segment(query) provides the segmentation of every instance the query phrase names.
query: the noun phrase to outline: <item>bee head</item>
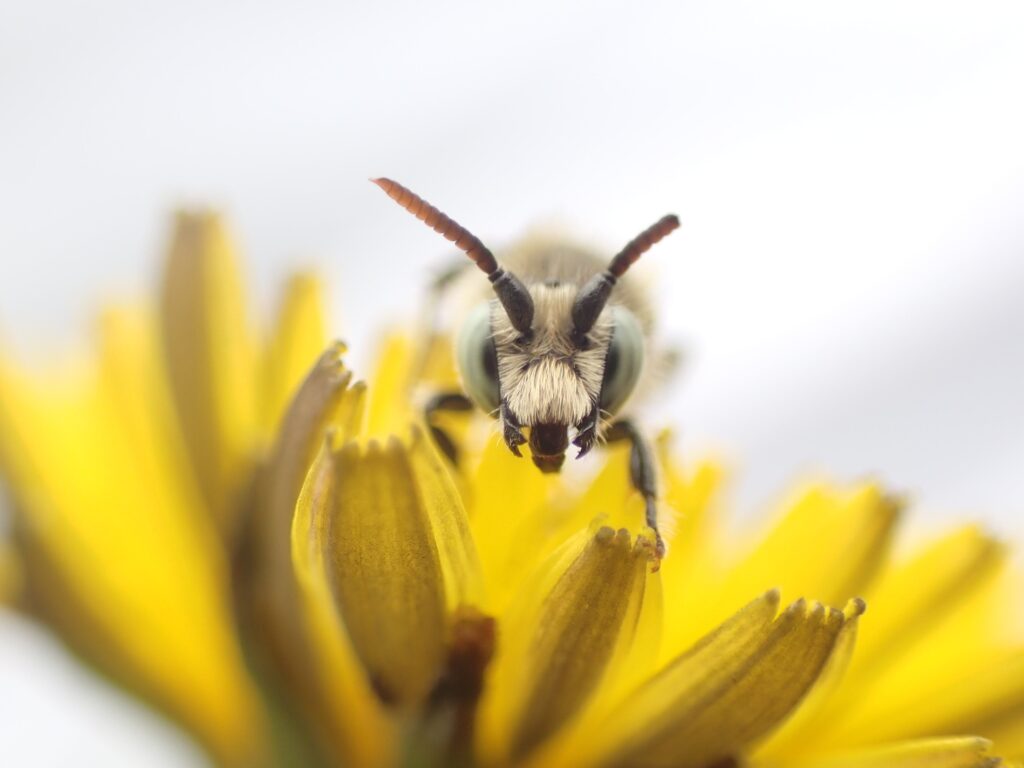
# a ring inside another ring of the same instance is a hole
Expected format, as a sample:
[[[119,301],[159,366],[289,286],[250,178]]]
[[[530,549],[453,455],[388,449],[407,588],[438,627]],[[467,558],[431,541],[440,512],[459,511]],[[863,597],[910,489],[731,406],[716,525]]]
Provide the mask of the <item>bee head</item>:
[[[486,301],[469,314],[456,340],[456,360],[464,387],[475,403],[501,417],[504,438],[511,451],[520,456],[519,446],[527,442],[523,432],[528,429],[531,456],[536,466],[547,473],[561,468],[570,441],[579,448],[578,456],[584,455],[595,443],[601,417],[616,414],[632,393],[640,379],[644,362],[645,340],[640,321],[621,304],[604,305],[589,329],[582,330],[573,317],[583,291],[574,284],[550,282],[529,286],[535,312],[529,333],[523,333],[512,323],[499,300]]]
[[[528,441],[521,431],[528,427],[531,455],[536,466],[546,472],[558,471],[564,462],[571,429],[580,457],[590,450],[596,440],[601,413],[615,414],[636,387],[643,364],[644,338],[638,321],[625,307],[607,304],[617,281],[646,250],[680,225],[676,216],[666,216],[638,236],[613,258],[607,268],[582,286],[554,281],[527,286],[512,273],[502,269],[489,249],[474,235],[406,188],[388,179],[375,179],[376,183],[393,199],[464,251],[488,277],[497,297],[471,312],[456,342],[457,361],[466,391],[479,406],[500,416],[506,445],[518,456],[520,446]]]
[[[601,398],[605,365],[613,332],[612,312],[604,312],[584,338],[578,335],[572,320],[572,309],[578,293],[578,285],[553,283],[529,286],[535,309],[532,326],[528,334],[521,333],[511,322],[498,301],[490,302],[490,325],[497,363],[498,387],[505,422],[521,427],[529,427],[530,448],[534,463],[544,471],[554,471],[561,467],[569,442],[569,428],[581,433],[596,419]]]

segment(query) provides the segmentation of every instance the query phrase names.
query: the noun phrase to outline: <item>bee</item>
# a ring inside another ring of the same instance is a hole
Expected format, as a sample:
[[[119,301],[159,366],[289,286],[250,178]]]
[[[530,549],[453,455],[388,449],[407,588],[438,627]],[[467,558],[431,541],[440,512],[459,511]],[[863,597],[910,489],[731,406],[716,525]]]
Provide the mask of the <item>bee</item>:
[[[646,523],[655,532],[657,559],[664,557],[665,547],[657,526],[655,462],[648,441],[630,418],[619,416],[642,379],[650,357],[651,316],[641,290],[623,277],[640,256],[680,225],[676,215],[667,215],[639,234],[608,262],[586,251],[556,245],[509,254],[501,264],[479,238],[402,185],[385,177],[371,180],[393,200],[451,242],[485,273],[493,291],[468,312],[455,339],[455,359],[465,393],[441,393],[427,404],[427,422],[440,411],[479,408],[500,420],[503,440],[514,455],[522,457],[520,447],[528,443],[532,461],[542,473],[559,472],[571,443],[578,449],[577,459],[587,454],[598,440],[630,442],[630,481],[644,499]],[[454,448],[441,432],[434,431],[444,451],[453,458]]]

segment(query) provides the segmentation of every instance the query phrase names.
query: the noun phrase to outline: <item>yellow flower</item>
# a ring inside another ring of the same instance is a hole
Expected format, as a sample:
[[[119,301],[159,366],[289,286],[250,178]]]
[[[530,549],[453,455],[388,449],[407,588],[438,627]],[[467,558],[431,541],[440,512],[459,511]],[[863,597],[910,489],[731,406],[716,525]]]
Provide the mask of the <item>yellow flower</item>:
[[[1024,755],[1024,634],[1015,613],[1019,584],[1000,544],[972,526],[952,531],[918,547],[892,549],[902,504],[873,484],[806,486],[785,503],[765,532],[731,530],[721,511],[721,471],[713,464],[679,465],[667,438],[660,441],[665,516],[676,520],[662,568],[652,569],[653,533],[642,528],[643,505],[629,484],[627,455],[614,446],[565,476],[544,475],[507,452],[483,417],[451,415],[445,425],[460,445],[459,467],[451,468],[424,431],[410,395],[417,384],[452,385],[452,368],[438,339],[424,348],[397,334],[386,341],[369,388],[357,382],[341,362],[342,346],[326,344],[318,284],[307,276],[290,281],[276,323],[261,338],[248,324],[235,256],[216,216],[200,214],[179,217],[158,307],[110,309],[101,319],[96,360],[30,373],[0,354],[0,465],[15,508],[12,542],[0,549],[0,598],[49,625],[102,672],[177,720],[223,765],[470,766],[798,766],[994,766]]]

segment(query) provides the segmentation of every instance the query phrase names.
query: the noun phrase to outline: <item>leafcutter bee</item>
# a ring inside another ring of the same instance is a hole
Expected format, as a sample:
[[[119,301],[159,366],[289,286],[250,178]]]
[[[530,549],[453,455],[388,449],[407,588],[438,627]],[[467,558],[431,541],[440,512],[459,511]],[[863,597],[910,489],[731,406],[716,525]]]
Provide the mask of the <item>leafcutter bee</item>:
[[[468,313],[456,338],[456,360],[465,393],[442,393],[427,406],[427,422],[441,410],[465,410],[476,406],[500,419],[503,439],[515,456],[521,456],[520,446],[528,443],[532,461],[543,472],[559,472],[571,441],[582,458],[599,440],[629,440],[631,482],[645,499],[646,523],[655,531],[659,559],[665,552],[657,524],[655,463],[648,443],[631,419],[618,416],[643,377],[650,358],[650,314],[641,291],[623,276],[642,254],[680,225],[676,215],[667,215],[638,235],[609,261],[582,250],[555,246],[509,254],[502,264],[476,236],[406,188],[388,178],[373,180],[388,196],[463,251],[489,278],[493,292]]]

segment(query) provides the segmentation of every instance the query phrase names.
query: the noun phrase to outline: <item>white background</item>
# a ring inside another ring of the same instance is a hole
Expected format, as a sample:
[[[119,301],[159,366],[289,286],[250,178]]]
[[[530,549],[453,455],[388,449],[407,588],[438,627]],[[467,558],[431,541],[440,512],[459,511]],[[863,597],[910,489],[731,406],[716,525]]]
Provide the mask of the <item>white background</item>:
[[[689,364],[649,416],[678,425],[689,456],[714,449],[736,467],[735,500],[748,516],[808,471],[846,479],[875,475],[914,498],[919,523],[978,517],[1008,537],[1020,538],[1024,491],[1024,228],[1024,7],[1017,3],[462,3],[50,2],[6,0],[0,8],[0,337],[29,357],[60,354],[89,339],[91,316],[102,299],[152,290],[173,206],[212,203],[231,215],[261,312],[271,307],[276,281],[290,265],[317,265],[332,284],[337,332],[366,354],[377,328],[409,314],[445,245],[365,181],[386,174],[406,183],[499,247],[536,222],[555,219],[610,253],[666,211],[678,212],[684,227],[645,257],[667,337],[685,345]],[[170,730],[95,681],[31,628],[7,617],[0,620],[0,739],[9,765],[180,766],[201,762]]]

